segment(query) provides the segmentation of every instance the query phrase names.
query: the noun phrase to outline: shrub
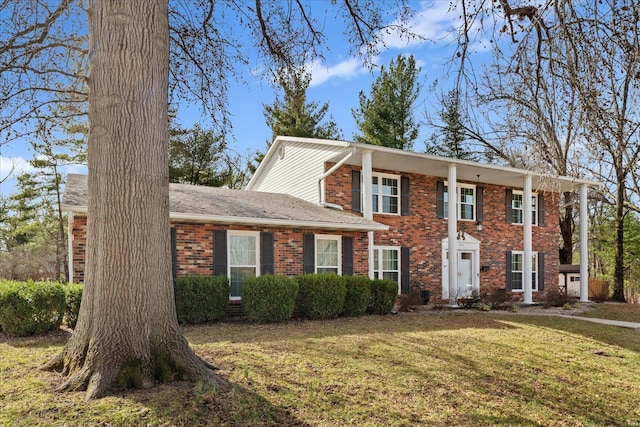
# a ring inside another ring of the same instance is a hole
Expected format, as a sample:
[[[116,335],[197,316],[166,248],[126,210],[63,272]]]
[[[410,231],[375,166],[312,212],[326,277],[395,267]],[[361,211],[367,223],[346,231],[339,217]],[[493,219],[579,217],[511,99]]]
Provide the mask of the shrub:
[[[374,279],[371,283],[371,292],[372,294],[371,303],[368,309],[369,313],[374,314],[388,314],[392,311],[398,297],[398,285],[395,281],[387,279]]]
[[[65,324],[71,328],[75,328],[79,312],[83,291],[83,284],[70,283],[64,286],[65,294],[65,301],[66,303],[64,319]]]
[[[4,332],[13,336],[27,336],[46,332],[58,329],[62,322],[65,306],[65,294],[63,286],[56,282],[37,282],[29,281],[25,282],[5,281],[0,284],[0,324]]]
[[[299,289],[297,301],[300,314],[307,319],[318,320],[333,318],[339,315],[343,310],[346,294],[346,286],[344,277],[336,274],[306,274],[295,277],[299,285]]]
[[[223,318],[225,314],[229,299],[230,288],[228,279],[226,275],[210,276],[192,275],[175,279],[175,294],[177,315],[179,323],[195,324],[209,322]]]
[[[298,284],[294,279],[281,275],[264,275],[256,277],[250,278],[244,282],[242,290],[242,306],[243,312],[249,321],[260,323],[267,323],[278,322],[290,319],[293,313],[295,306],[295,302],[298,291]]]
[[[366,276],[344,276],[346,290],[345,299],[341,315],[346,316],[360,316],[365,314],[371,300],[371,280]]]
[[[399,311],[404,312],[410,312],[415,310],[417,306],[421,305],[422,300],[421,295],[421,289],[413,287],[408,294],[402,294],[399,296],[398,305]]]

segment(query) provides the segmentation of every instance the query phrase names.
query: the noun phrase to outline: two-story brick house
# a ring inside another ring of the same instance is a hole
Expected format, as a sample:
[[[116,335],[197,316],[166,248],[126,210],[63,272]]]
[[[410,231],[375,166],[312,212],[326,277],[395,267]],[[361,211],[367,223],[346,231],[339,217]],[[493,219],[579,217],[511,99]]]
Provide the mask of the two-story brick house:
[[[558,289],[559,193],[570,190],[580,190],[580,218],[586,218],[587,191],[599,183],[574,178],[544,175],[529,171],[445,158],[357,143],[289,137],[277,137],[245,190],[237,190],[170,184],[170,206],[173,277],[191,274],[227,274],[232,284],[231,299],[239,299],[244,278],[267,273],[294,275],[311,272],[330,272],[391,278],[399,282],[399,293],[405,293],[415,286],[451,303],[471,292],[488,293],[503,289],[509,298],[529,303],[540,299],[546,290]],[[67,179],[62,208],[69,213],[70,267],[73,282],[83,281],[86,243],[87,199],[86,176],[70,175]],[[586,221],[580,221],[581,259],[586,259]],[[587,301],[587,271],[585,263],[581,267],[581,300]]]
[[[578,189],[581,200],[581,259],[586,261],[586,195],[590,188],[598,187],[600,183],[573,178],[540,174],[531,171],[446,158],[357,143],[286,137],[277,137],[246,189],[254,191],[283,192],[305,200],[359,214],[366,218],[389,226],[388,230],[368,232],[368,272],[371,277],[388,277],[398,280],[401,292],[407,292],[413,286],[432,291],[434,295],[455,304],[456,298],[473,292],[490,293],[502,288],[510,298],[529,303],[540,299],[546,290],[558,289],[559,193]],[[584,266],[581,300],[587,300],[586,263]]]

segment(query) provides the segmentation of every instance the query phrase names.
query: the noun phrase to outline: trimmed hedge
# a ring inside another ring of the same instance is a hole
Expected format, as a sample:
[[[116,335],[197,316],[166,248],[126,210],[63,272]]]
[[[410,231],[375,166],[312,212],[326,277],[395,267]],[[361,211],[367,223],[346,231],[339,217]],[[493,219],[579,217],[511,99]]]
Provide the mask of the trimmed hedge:
[[[371,302],[371,280],[366,276],[344,276],[346,287],[346,297],[341,315],[351,317],[360,316],[365,314]]]
[[[318,320],[333,318],[337,317],[343,310],[346,294],[346,285],[344,277],[336,274],[307,274],[294,277],[299,285],[299,289],[297,303],[301,315],[307,319]]]
[[[77,322],[83,291],[83,284],[69,283],[64,286],[65,294],[65,299],[66,305],[64,315],[64,323],[71,328],[75,328]]]
[[[398,283],[392,280],[386,279],[375,279],[371,281],[371,303],[368,308],[368,312],[372,314],[379,314],[383,315],[388,314],[392,311],[398,297]]]
[[[249,321],[257,323],[267,323],[278,322],[290,319],[292,316],[298,291],[298,283],[294,280],[288,277],[281,275],[272,275],[268,274],[255,277],[249,278],[244,282],[241,295],[243,312]]]
[[[222,319],[225,314],[229,299],[230,287],[228,278],[224,275],[212,276],[191,275],[191,276],[180,277],[175,279],[175,285],[174,289],[178,322],[182,324],[193,324],[204,323]]]
[[[26,336],[39,334],[58,329],[61,325],[65,308],[65,292],[62,284],[55,282],[35,282],[30,280],[26,282],[6,281],[0,282],[0,325],[4,332],[12,336]]]

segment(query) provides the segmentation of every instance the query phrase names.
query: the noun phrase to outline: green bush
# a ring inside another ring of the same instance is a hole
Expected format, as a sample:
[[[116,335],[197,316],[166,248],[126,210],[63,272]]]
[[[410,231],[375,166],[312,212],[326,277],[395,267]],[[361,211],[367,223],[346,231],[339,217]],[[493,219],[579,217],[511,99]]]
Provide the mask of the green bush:
[[[64,323],[71,328],[75,328],[79,312],[83,291],[83,284],[69,283],[64,286],[65,294],[65,300],[66,304],[64,318]]]
[[[395,281],[387,279],[374,279],[371,283],[371,304],[369,305],[368,312],[372,314],[388,314],[392,311],[398,297],[398,285]]]
[[[210,322],[224,318],[229,299],[230,288],[228,279],[226,275],[210,276],[191,275],[191,276],[180,277],[175,279],[175,296],[177,317],[180,324],[196,324]]]
[[[37,282],[29,281],[25,282],[5,281],[0,283],[0,324],[4,332],[13,336],[27,336],[46,332],[58,329],[62,322],[65,306],[65,292],[62,284],[55,282]]]
[[[346,316],[360,316],[366,313],[368,307],[371,301],[371,280],[366,276],[344,276],[346,287],[346,297],[341,315]]]
[[[327,319],[337,317],[343,310],[346,294],[346,286],[344,277],[334,274],[306,274],[295,277],[299,285],[299,289],[297,302],[300,313],[304,318],[316,320]]]
[[[294,310],[296,298],[298,291],[298,283],[294,280],[288,277],[281,275],[263,275],[256,277],[250,278],[244,281],[241,295],[243,312],[249,321],[259,323],[267,323],[278,322],[290,319]]]

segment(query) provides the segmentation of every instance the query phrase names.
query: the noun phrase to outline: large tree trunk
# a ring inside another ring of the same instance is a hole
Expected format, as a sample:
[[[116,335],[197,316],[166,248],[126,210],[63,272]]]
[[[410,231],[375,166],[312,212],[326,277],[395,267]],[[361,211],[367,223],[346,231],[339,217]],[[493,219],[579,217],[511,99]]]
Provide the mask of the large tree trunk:
[[[574,195],[570,192],[565,192],[564,195],[563,201],[565,205],[564,212],[560,217],[560,229],[562,241],[559,250],[559,258],[560,264],[572,264],[573,254],[573,207],[571,203]]]
[[[616,191],[616,205],[615,228],[615,250],[614,273],[614,288],[612,298],[614,301],[625,302],[624,287],[624,278],[625,274],[624,265],[624,221],[625,211],[624,204],[626,189],[624,182],[624,177],[617,173],[618,185]]]
[[[61,369],[68,378],[60,389],[87,390],[87,398],[101,397],[115,386],[147,387],[161,381],[177,378],[192,380],[200,379],[226,387],[227,383],[215,375],[210,366],[195,355],[182,335],[177,322],[171,274],[168,174],[168,119],[167,115],[169,48],[167,0],[134,1],[90,0],[89,15],[90,49],[89,142],[88,146],[89,186],[85,287],[77,327],[62,352],[44,367]]]

